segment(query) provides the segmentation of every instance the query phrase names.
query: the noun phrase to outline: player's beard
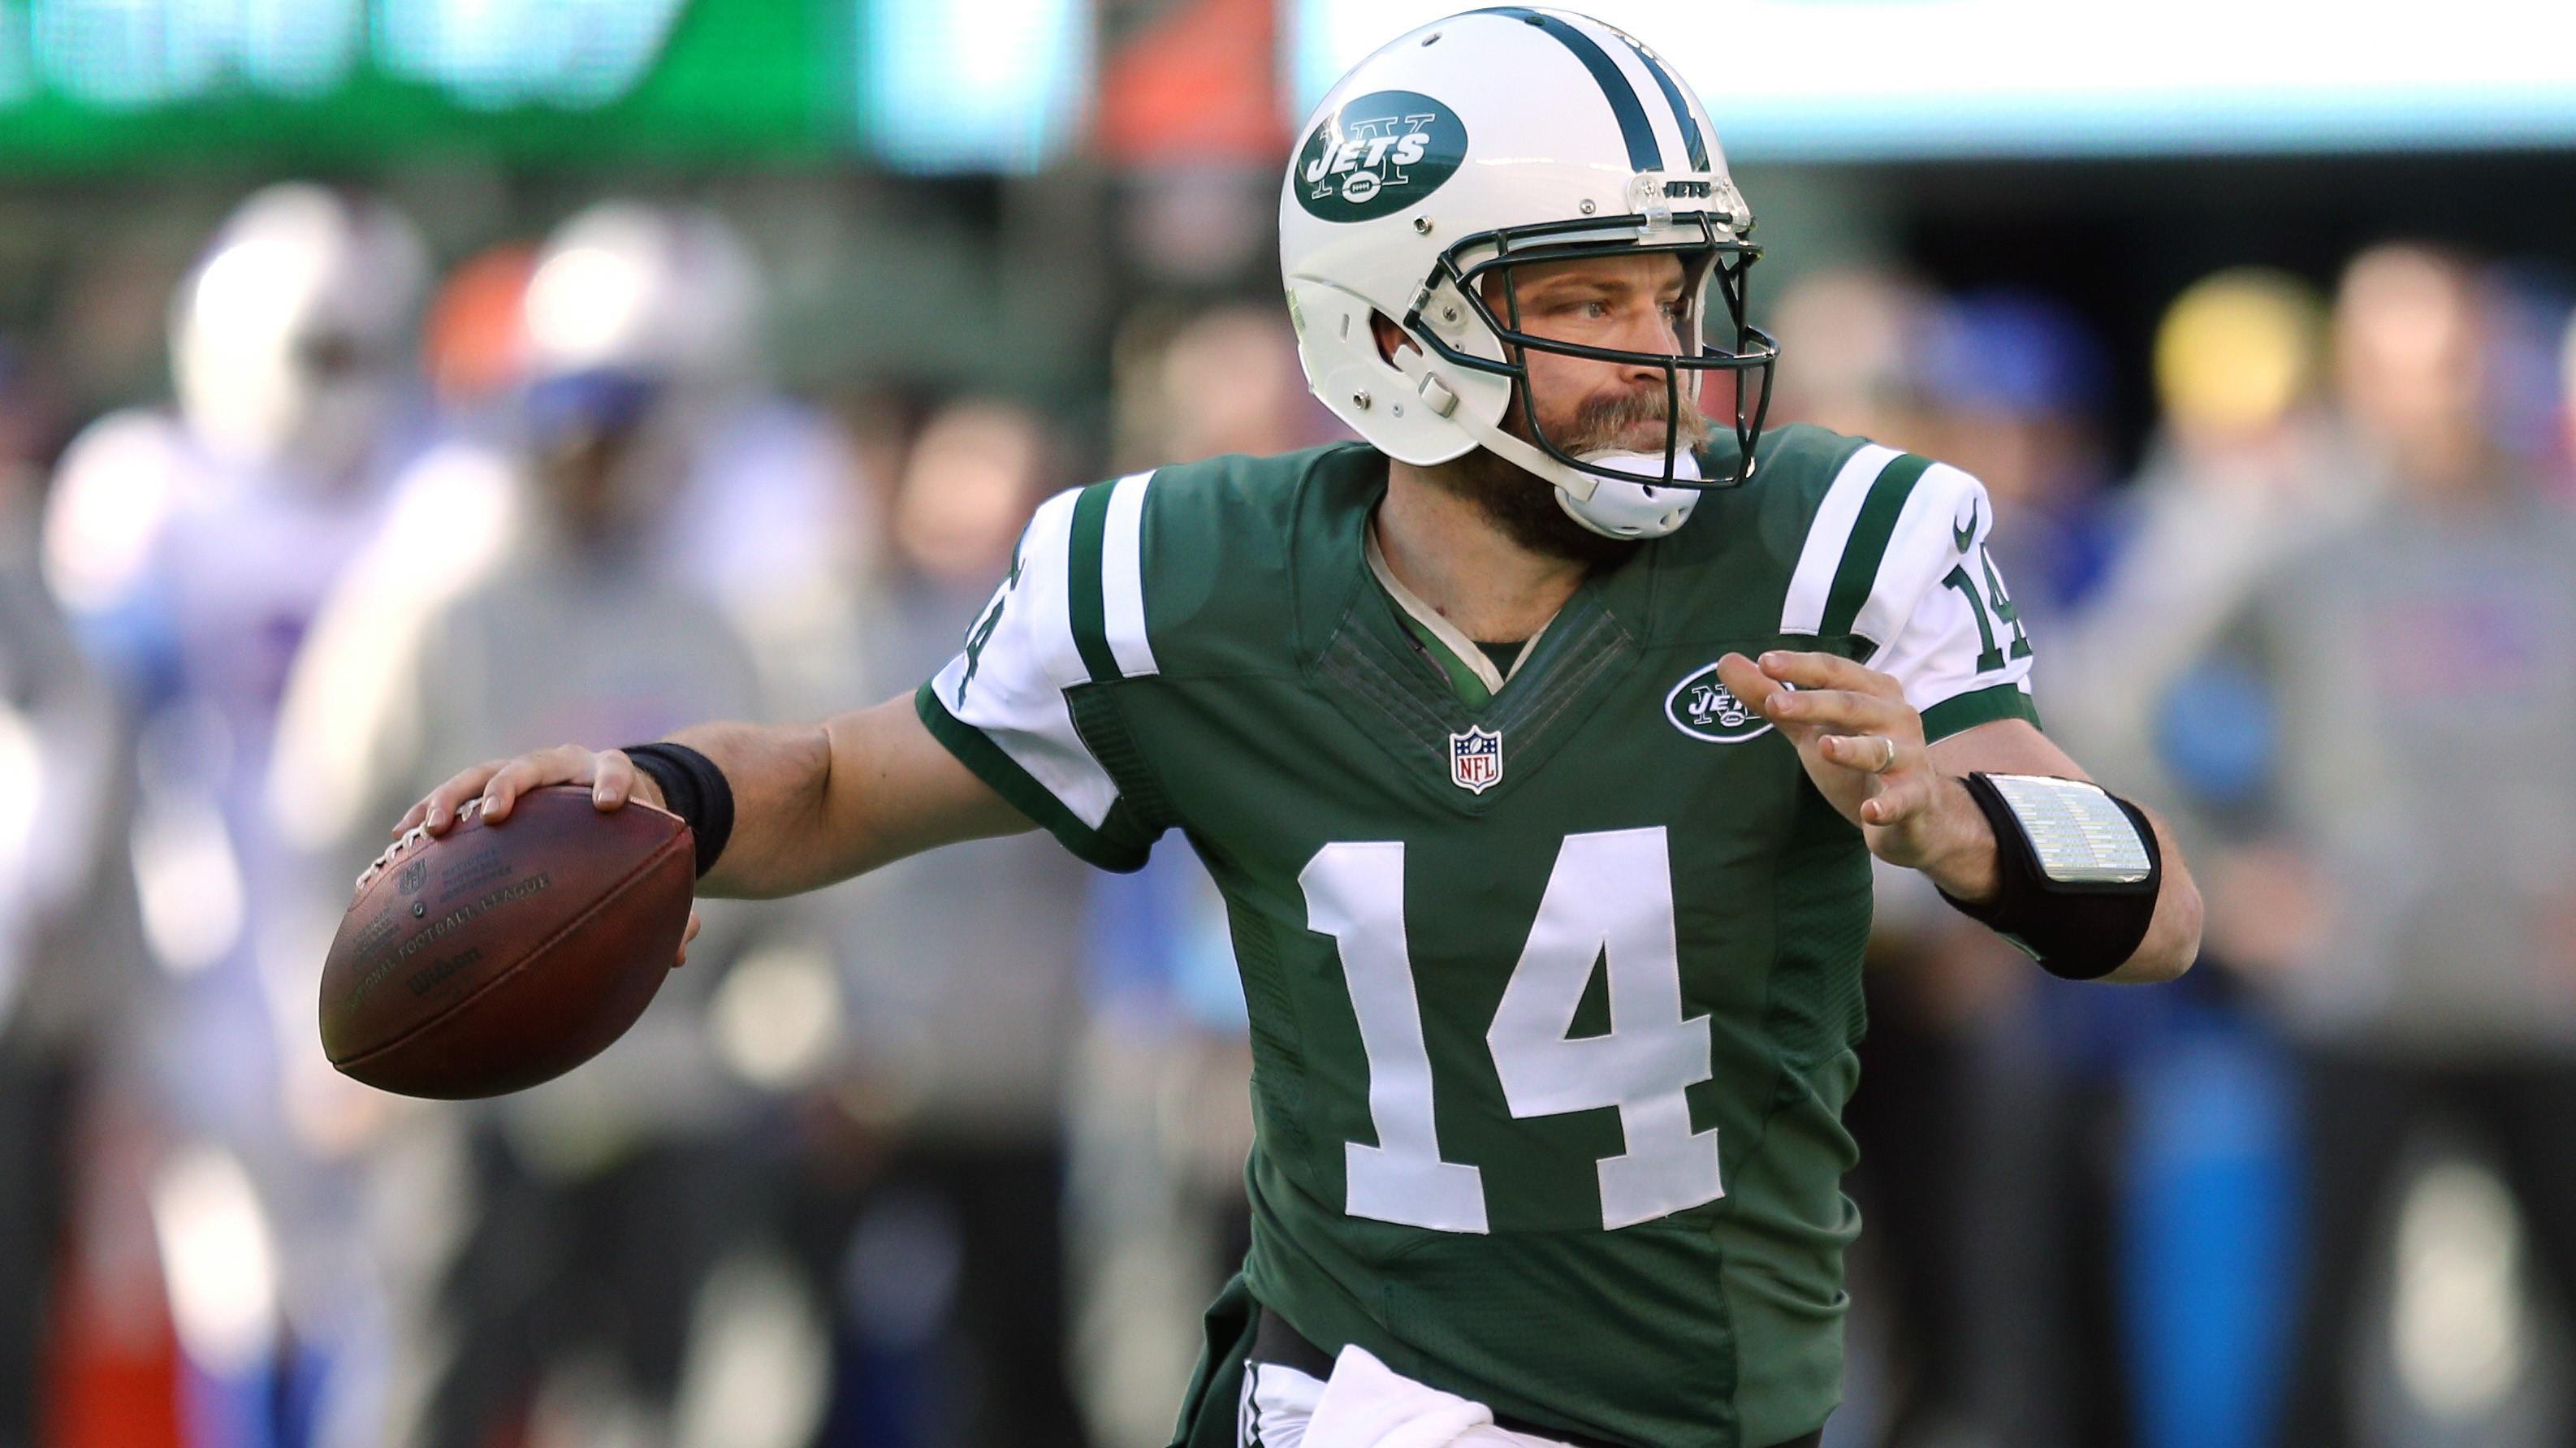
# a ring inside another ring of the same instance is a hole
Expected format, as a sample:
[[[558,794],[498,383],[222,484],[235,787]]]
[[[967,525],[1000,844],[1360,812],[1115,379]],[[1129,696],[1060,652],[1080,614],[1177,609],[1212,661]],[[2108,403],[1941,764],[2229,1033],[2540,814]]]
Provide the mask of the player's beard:
[[[1608,537],[1582,526],[1560,505],[1554,485],[1481,446],[1449,463],[1425,470],[1437,486],[1472,503],[1519,546],[1542,555],[1579,563],[1596,570],[1617,564],[1634,554],[1642,541]],[[1586,399],[1569,425],[1549,432],[1549,440],[1567,454],[1577,456],[1620,446],[1621,435],[1641,423],[1663,424],[1669,415],[1664,392],[1659,389]],[[1686,449],[1706,444],[1710,426],[1696,408],[1684,403],[1677,444]],[[1514,400],[1502,423],[1505,430],[1536,446],[1520,387],[1516,387]]]

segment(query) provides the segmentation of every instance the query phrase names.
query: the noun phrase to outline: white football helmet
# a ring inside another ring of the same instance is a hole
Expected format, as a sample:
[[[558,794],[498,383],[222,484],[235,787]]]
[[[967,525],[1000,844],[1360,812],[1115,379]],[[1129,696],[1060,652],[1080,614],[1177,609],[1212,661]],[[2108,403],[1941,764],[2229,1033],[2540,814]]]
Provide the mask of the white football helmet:
[[[680,387],[720,387],[739,381],[754,369],[764,294],[759,267],[734,229],[712,210],[609,199],[570,217],[548,240],[532,276],[523,307],[530,373],[538,379],[608,371]]]
[[[174,297],[171,315],[172,368],[180,411],[198,440],[217,454],[255,464],[289,463],[333,481],[357,465],[379,438],[413,365],[412,328],[429,276],[428,250],[409,220],[381,201],[298,182],[273,185],[252,195],[227,219]]]
[[[1418,466],[1446,462],[1480,445],[1555,486],[1559,503],[1583,526],[1615,538],[1657,537],[1679,528],[1703,488],[1733,486],[1750,475],[1778,346],[1746,320],[1745,272],[1757,255],[1748,205],[1729,177],[1705,109],[1656,54],[1620,30],[1573,12],[1508,5],[1456,15],[1406,34],[1364,59],[1339,81],[1308,121],[1284,181],[1280,210],[1283,279],[1309,385],[1336,414],[1387,455]],[[1732,377],[1737,454],[1705,475],[1674,421],[1659,452],[1574,455],[1550,438],[1526,405],[1530,439],[1503,426],[1516,396],[1525,401],[1529,350],[1662,368],[1672,418],[1695,406],[1708,373]],[[1670,356],[1593,348],[1534,336],[1520,329],[1509,277],[1514,264],[1633,253],[1675,253],[1686,267],[1682,354]],[[1372,332],[1376,314],[1396,322],[1415,344],[1386,361]],[[1507,315],[1496,316],[1479,282],[1498,275]],[[1733,334],[1722,348],[1704,339],[1712,325]],[[1725,315],[1709,314],[1713,288]]]

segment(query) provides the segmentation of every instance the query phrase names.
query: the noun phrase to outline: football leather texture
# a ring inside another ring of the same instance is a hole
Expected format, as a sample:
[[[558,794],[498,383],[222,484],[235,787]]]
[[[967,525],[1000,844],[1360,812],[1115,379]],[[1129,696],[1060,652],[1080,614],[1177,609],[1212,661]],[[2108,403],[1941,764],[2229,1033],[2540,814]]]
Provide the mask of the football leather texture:
[[[443,837],[411,831],[363,874],[323,966],[318,1021],[326,1056],[339,1071],[368,1085],[409,1096],[443,1099],[486,1097],[517,1091],[561,1075],[606,1049],[640,1017],[677,959],[692,901],[696,851],[691,830],[672,813],[634,802],[603,812],[583,785],[555,785],[524,793],[500,823],[486,823],[473,805]]]

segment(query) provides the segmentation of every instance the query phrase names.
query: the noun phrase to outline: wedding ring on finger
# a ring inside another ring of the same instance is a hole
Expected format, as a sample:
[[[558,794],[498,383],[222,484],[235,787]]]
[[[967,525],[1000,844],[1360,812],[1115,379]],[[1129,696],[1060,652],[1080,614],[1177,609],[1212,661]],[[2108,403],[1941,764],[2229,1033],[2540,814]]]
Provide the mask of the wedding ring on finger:
[[[1896,762],[1898,751],[1894,740],[1886,736],[1874,736],[1883,747],[1884,753],[1883,759],[1874,772],[1882,774],[1893,768]]]

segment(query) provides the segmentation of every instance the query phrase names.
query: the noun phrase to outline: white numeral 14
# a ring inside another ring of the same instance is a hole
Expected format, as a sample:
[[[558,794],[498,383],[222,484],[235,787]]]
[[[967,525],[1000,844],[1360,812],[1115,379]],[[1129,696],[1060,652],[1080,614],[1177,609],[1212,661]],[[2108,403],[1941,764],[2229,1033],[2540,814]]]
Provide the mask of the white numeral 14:
[[[1666,830],[1655,828],[1571,835],[1563,843],[1529,938],[1485,1036],[1508,1106],[1517,1119],[1616,1107],[1627,1150],[1596,1162],[1605,1230],[1635,1225],[1721,1197],[1717,1131],[1692,1132],[1684,1089],[1711,1076],[1708,1018],[1683,1018]],[[1403,927],[1404,846],[1398,842],[1345,842],[1326,845],[1300,874],[1312,929],[1336,939],[1369,1067],[1369,1106],[1378,1144],[1346,1143],[1348,1214],[1458,1233],[1488,1230],[1480,1170],[1440,1159],[1431,1073]],[[1601,1036],[1572,1037],[1573,1022],[1597,963],[1605,967],[1612,1030]]]

